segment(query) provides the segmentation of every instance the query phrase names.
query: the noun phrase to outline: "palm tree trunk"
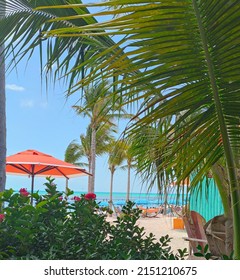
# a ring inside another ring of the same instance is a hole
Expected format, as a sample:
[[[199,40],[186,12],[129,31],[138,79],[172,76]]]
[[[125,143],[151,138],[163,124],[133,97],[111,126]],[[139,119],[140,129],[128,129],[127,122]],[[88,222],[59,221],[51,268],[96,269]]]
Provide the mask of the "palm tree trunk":
[[[92,165],[91,154],[88,158],[88,171],[91,175],[92,166],[91,168]],[[88,176],[88,192],[91,192],[89,191],[91,188],[91,176]]]
[[[5,84],[5,70],[4,49],[4,45],[0,45],[0,191],[2,191],[5,189],[6,179],[6,103]]]
[[[88,192],[92,192],[93,193],[95,189],[95,174],[96,156],[96,131],[95,127],[92,127],[91,140],[91,166],[90,173],[93,175],[89,177],[89,181]]]
[[[109,206],[110,210],[113,210],[113,184],[114,170],[115,172],[114,168],[111,168],[110,171],[111,171],[110,186],[110,191],[109,202]],[[112,216],[112,214],[109,215]]]
[[[127,194],[126,201],[128,202],[130,199],[130,181],[131,177],[130,179],[131,173],[130,175],[131,167],[131,163],[128,162],[128,173],[127,188]]]

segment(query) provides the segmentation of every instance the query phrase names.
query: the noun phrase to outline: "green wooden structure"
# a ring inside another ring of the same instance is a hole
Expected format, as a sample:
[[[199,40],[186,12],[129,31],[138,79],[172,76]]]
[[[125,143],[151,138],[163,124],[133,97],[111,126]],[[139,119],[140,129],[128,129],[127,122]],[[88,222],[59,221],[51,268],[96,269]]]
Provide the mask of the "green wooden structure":
[[[193,210],[201,214],[205,219],[207,221],[211,219],[215,216],[220,215],[224,213],[224,211],[220,196],[217,188],[215,184],[214,179],[210,178],[208,178],[208,184],[206,180],[202,182],[202,185],[201,190],[197,187],[192,193],[190,197],[189,206],[190,204],[190,210]]]

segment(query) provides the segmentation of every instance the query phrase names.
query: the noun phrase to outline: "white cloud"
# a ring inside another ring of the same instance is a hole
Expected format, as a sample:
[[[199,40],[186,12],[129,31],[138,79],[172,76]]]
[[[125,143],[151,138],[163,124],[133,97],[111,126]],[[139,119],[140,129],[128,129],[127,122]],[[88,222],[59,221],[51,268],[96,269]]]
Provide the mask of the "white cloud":
[[[26,108],[33,108],[33,107],[37,108],[46,109],[48,106],[48,102],[46,101],[47,102],[41,101],[43,102],[37,102],[36,100],[30,99],[23,99],[22,101],[21,99],[20,105],[21,107]]]
[[[29,99],[27,100],[22,100],[20,104],[21,107],[25,107],[30,108],[34,107],[34,101]]]
[[[19,86],[15,84],[6,84],[6,89],[13,90],[11,91],[16,91],[20,92],[25,90],[25,88],[21,86]]]

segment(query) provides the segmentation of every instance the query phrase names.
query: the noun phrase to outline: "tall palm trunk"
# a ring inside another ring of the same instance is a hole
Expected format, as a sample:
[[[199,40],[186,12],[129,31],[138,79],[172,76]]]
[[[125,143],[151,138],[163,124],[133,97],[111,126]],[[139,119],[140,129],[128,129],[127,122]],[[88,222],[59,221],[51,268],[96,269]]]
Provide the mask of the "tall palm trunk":
[[[127,187],[127,194],[126,201],[128,202],[130,199],[130,187],[131,177],[130,179],[131,175],[130,173],[131,169],[131,163],[132,162],[128,161],[128,172]]]
[[[92,129],[91,140],[91,156],[90,173],[93,175],[89,177],[88,193],[89,192],[94,192],[95,188],[95,174],[96,156],[96,129],[93,125]]]
[[[115,169],[115,168],[113,165],[110,169],[111,173],[110,184],[110,191],[109,202],[109,206],[110,210],[113,210],[113,180]],[[110,216],[112,216],[111,213]]]
[[[91,158],[91,154],[88,158],[88,171],[91,175],[92,166],[91,168],[92,161]],[[88,192],[92,192],[90,191],[91,187],[91,176],[88,176]]]
[[[0,191],[2,191],[5,189],[6,177],[6,126],[6,105],[5,84],[5,71],[4,50],[4,45],[0,45]],[[0,14],[0,18],[2,17]]]

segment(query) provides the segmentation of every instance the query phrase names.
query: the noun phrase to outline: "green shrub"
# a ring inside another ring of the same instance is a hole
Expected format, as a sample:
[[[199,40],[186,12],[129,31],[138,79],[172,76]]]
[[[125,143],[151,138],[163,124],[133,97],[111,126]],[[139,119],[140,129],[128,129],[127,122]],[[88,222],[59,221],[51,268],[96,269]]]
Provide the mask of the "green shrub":
[[[124,215],[116,220],[114,225],[106,221],[106,216],[95,200],[95,194],[82,195],[81,198],[75,197],[72,203],[67,202],[67,198],[73,192],[62,193],[58,191],[54,183],[54,179],[47,178],[46,189],[46,195],[41,196],[37,193],[33,194],[34,206],[31,205],[31,198],[29,193],[25,189],[21,189],[19,193],[14,193],[13,190],[7,190],[0,194],[0,259],[25,259],[58,260],[65,259],[69,260],[86,259],[84,260],[105,259],[182,259],[186,254],[186,250],[179,250],[177,254],[173,254],[171,250],[169,236],[163,237],[157,242],[152,234],[146,236],[143,228],[138,227],[136,224],[140,214],[139,210],[133,208],[134,204],[130,202],[123,208]]]

